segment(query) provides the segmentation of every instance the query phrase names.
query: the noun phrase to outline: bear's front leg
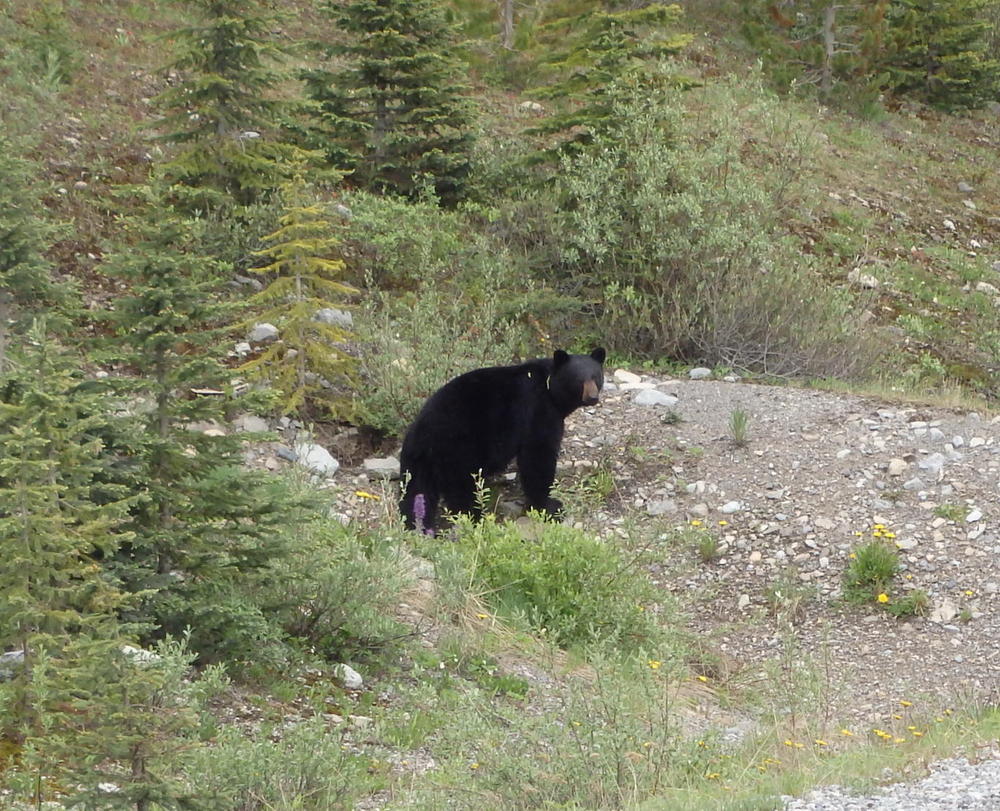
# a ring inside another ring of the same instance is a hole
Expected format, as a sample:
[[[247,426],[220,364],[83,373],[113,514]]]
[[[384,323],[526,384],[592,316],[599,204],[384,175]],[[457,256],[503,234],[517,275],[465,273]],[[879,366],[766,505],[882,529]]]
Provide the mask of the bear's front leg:
[[[561,519],[563,514],[563,506],[560,501],[551,497],[550,493],[555,477],[556,463],[559,447],[548,443],[538,443],[523,448],[517,457],[518,469],[528,508],[543,512],[556,519]]]

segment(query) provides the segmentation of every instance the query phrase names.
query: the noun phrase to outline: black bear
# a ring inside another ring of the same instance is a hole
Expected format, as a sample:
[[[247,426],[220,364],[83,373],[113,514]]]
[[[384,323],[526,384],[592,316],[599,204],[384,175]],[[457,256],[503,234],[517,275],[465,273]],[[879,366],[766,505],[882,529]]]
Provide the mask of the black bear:
[[[432,533],[436,524],[439,500],[443,499],[450,511],[476,514],[476,475],[485,477],[503,471],[515,457],[528,507],[558,516],[562,505],[550,496],[566,417],[579,407],[596,404],[603,385],[604,348],[596,348],[588,355],[572,355],[557,349],[551,358],[534,359],[518,365],[477,369],[452,379],[429,398],[404,437],[400,462],[405,487],[399,507],[407,527]]]

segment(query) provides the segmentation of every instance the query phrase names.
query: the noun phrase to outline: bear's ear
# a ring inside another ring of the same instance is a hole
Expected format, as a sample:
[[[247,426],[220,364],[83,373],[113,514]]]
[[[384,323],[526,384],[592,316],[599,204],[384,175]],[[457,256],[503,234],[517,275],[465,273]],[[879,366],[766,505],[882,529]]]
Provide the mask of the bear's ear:
[[[569,361],[570,357],[568,353],[560,348],[554,351],[553,360],[553,370],[557,369],[561,366]]]
[[[602,365],[604,362],[606,357],[606,353],[604,348],[594,348],[590,354],[590,357]]]

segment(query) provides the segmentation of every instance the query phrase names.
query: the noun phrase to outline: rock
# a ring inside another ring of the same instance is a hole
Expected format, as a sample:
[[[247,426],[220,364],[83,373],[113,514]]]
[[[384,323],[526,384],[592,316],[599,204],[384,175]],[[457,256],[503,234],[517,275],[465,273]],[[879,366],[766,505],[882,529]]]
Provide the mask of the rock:
[[[356,690],[363,688],[363,679],[355,670],[348,665],[342,663],[334,666],[333,671],[334,676],[345,688]]]
[[[256,324],[250,331],[247,336],[248,341],[252,343],[264,343],[276,340],[279,334],[278,330],[274,325],[265,322]]]
[[[16,650],[0,654],[0,682],[13,678],[15,674],[24,664],[24,650]]]
[[[678,508],[676,502],[670,499],[663,499],[649,502],[646,507],[646,513],[654,517],[676,512]]]
[[[638,392],[634,399],[635,404],[645,406],[657,406],[672,407],[678,403],[678,397],[660,391],[655,389],[646,389]]]
[[[246,341],[235,343],[234,350],[235,354],[241,358],[245,357],[252,353],[253,349],[250,343]]]
[[[688,375],[691,380],[702,380],[712,378],[712,370],[704,367],[697,367],[690,370],[689,371]]]
[[[399,476],[400,470],[400,465],[399,460],[392,456],[380,457],[366,458],[363,462],[362,467],[368,473],[370,478],[395,478]]]
[[[971,200],[965,199],[961,202],[967,209],[972,210],[976,210],[977,208],[976,204]]]
[[[616,369],[613,374],[613,380],[617,383],[627,385],[636,385],[642,382],[641,377],[638,375],[623,369]]]
[[[903,489],[909,491],[917,491],[925,489],[925,483],[918,477],[914,477],[903,483]]]
[[[978,508],[974,508],[966,515],[965,520],[968,523],[974,523],[980,521],[983,517],[983,513]]]
[[[954,619],[958,614],[958,608],[950,599],[944,598],[941,603],[932,610],[929,616],[929,621],[941,624],[947,623]]]
[[[879,281],[874,275],[863,273],[860,268],[853,268],[847,275],[848,281],[861,287],[868,289],[877,289],[881,286]]]
[[[353,318],[351,313],[347,311],[334,308],[324,308],[317,311],[314,316],[314,320],[318,321],[325,324],[345,329],[351,329],[353,326]]]
[[[902,475],[907,470],[909,466],[907,462],[900,458],[892,458],[887,465],[887,474],[890,476],[897,477]]]
[[[918,462],[918,467],[922,470],[926,471],[933,476],[940,477],[943,468],[946,462],[945,456],[940,453],[933,453]]]
[[[945,219],[942,223],[943,227],[952,232],[956,231],[956,226],[954,222],[949,219]]]
[[[719,510],[724,514],[733,514],[740,511],[744,508],[742,503],[736,500],[725,503]]]
[[[268,422],[261,417],[248,413],[237,416],[233,423],[234,429],[238,432],[256,433],[267,432],[269,428]]]
[[[960,193],[969,194],[973,193],[974,189],[971,185],[964,181],[960,181],[957,185],[957,189]]]
[[[295,446],[296,461],[313,472],[325,476],[332,476],[336,473],[340,466],[339,462],[323,447],[314,443],[300,443]]]
[[[340,203],[334,204],[334,212],[343,219],[350,221],[353,217],[353,212],[349,207]]]
[[[748,608],[751,602],[751,599],[749,595],[744,593],[739,596],[737,608],[741,610]]]
[[[996,296],[1000,295],[1000,290],[995,285],[981,281],[976,283],[975,288],[976,292],[983,293],[992,296]]]
[[[275,451],[278,458],[291,462],[297,462],[299,458],[298,454],[293,450],[285,446],[278,446]]]
[[[526,114],[539,115],[544,114],[545,110],[544,106],[537,102],[532,100],[527,100],[518,104],[518,110],[522,113]]]
[[[234,287],[248,287],[252,289],[256,292],[263,290],[263,283],[258,279],[243,275],[235,275],[230,283]]]

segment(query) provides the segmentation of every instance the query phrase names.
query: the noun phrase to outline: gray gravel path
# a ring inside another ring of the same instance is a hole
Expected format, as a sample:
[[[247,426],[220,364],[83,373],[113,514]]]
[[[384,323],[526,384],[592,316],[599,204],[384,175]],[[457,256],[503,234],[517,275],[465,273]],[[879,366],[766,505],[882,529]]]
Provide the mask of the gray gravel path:
[[[930,775],[916,782],[892,784],[865,796],[859,796],[840,786],[827,786],[819,788],[800,798],[786,800],[785,811],[998,811],[1000,807],[1000,760],[994,759],[971,763],[963,757],[932,763]]]

